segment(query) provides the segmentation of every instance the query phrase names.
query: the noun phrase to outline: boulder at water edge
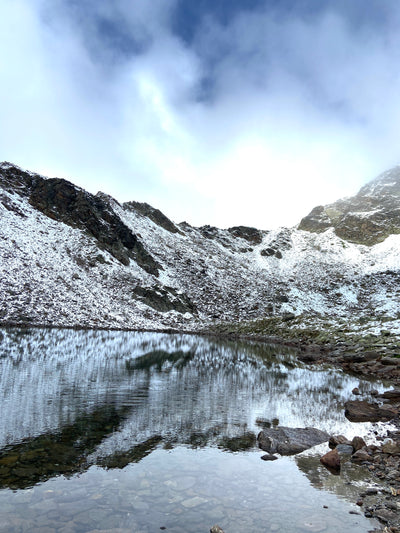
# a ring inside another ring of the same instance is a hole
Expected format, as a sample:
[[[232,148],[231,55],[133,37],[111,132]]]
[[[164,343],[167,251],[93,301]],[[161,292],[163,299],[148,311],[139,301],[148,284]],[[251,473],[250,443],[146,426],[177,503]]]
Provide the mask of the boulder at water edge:
[[[299,428],[278,427],[274,428],[268,428],[261,431],[258,436],[259,447],[263,450],[272,454],[277,453],[281,455],[293,455],[301,452],[318,444],[325,442],[329,439],[329,434],[323,431],[313,428]]]

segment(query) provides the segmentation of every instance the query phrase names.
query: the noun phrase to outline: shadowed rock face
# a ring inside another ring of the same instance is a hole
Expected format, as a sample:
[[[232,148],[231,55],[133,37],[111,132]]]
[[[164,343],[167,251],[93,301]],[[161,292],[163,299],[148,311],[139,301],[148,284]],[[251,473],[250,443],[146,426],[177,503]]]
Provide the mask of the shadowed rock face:
[[[142,215],[148,218],[161,227],[168,231],[172,233],[181,233],[181,232],[174,223],[159,210],[153,207],[146,203],[141,203],[133,201],[123,203],[123,208],[129,210],[133,210]]]
[[[156,310],[162,312],[167,312],[173,310],[183,313],[189,312],[190,313],[197,314],[196,307],[186,295],[177,291],[171,287],[163,286],[145,287],[137,286],[133,291],[133,295],[146,304]]]
[[[252,227],[242,226],[236,226],[228,229],[228,232],[235,236],[235,237],[239,237],[244,239],[253,244],[259,244],[262,242],[264,234],[262,231]]]
[[[135,234],[129,229],[101,196],[95,196],[65,180],[57,178],[47,179],[35,174],[30,174],[10,165],[3,173],[2,184],[6,189],[17,193],[28,198],[31,205],[50,218],[83,230],[97,240],[99,248],[107,251],[124,265],[128,265],[131,258],[148,273],[158,275],[159,265],[146,250]]]
[[[300,222],[299,229],[312,232],[321,233],[332,226],[339,237],[345,240],[370,246],[382,241],[390,234],[400,233],[400,165],[382,174],[361,189],[354,197],[347,198],[325,206],[317,206]]]
[[[1,170],[0,177],[0,186],[6,191],[19,194],[21,196],[29,196],[29,193],[33,177],[40,177],[34,173],[27,172],[12,164],[7,162],[0,163]]]

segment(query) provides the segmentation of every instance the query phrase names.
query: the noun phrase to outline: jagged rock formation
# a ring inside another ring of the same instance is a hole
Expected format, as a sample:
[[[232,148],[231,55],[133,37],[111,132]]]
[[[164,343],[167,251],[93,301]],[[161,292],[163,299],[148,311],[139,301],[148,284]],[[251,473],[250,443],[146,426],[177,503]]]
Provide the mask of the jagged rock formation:
[[[228,232],[237,237],[243,238],[253,244],[259,244],[262,242],[265,232],[252,227],[242,226],[236,226],[234,227],[228,228]]]
[[[396,320],[400,317],[399,196],[399,168],[387,172],[366,186],[354,197],[312,212],[297,228],[282,228],[269,232],[239,225],[225,230],[209,226],[196,228],[187,223],[175,224],[158,210],[146,204],[131,202],[121,204],[103,193],[92,195],[63,179],[48,179],[8,163],[1,163],[0,171],[0,324],[32,324],[101,327],[194,329],[214,321],[240,321],[281,315],[289,318],[300,314],[336,317],[341,321],[350,316],[359,321],[377,315],[382,320]]]
[[[16,192],[21,196],[27,198],[30,204],[50,218],[83,230],[96,239],[101,250],[106,250],[124,265],[128,265],[131,257],[147,272],[157,275],[160,267],[147,251],[137,237],[116,215],[101,195],[94,196],[64,179],[45,179],[39,175],[25,172],[5,162],[3,166],[0,184],[9,192]],[[3,204],[8,209],[12,208],[13,202],[7,202],[5,197]]]
[[[167,217],[159,210],[154,208],[146,203],[141,203],[133,201],[123,203],[123,207],[129,210],[130,209],[148,218],[156,224],[163,228],[172,233],[179,233],[180,231],[178,227]]]
[[[319,233],[333,227],[337,235],[344,240],[355,243],[364,244],[370,246],[383,241],[391,234],[400,233],[400,165],[382,174],[362,188],[354,197],[346,198],[325,206],[317,206],[299,223],[299,229]]]

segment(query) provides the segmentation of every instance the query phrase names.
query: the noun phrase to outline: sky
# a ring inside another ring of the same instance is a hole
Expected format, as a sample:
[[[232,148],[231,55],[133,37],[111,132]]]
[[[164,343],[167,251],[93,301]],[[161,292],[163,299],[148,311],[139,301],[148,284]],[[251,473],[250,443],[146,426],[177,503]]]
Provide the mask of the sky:
[[[207,224],[223,227],[247,225],[265,229],[294,225],[314,207],[353,194],[370,179],[400,162],[400,2],[396,0],[4,0],[0,5],[0,159],[51,177],[63,177],[93,193],[101,190],[121,202],[133,200],[152,204],[176,222],[186,221],[195,226]]]

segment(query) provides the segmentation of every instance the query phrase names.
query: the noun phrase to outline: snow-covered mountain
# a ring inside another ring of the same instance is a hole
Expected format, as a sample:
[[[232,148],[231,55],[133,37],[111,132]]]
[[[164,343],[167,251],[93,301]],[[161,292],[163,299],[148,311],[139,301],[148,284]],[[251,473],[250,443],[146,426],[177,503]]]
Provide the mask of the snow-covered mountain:
[[[328,206],[315,208],[297,227],[266,231],[240,226],[224,230],[208,226],[195,228],[186,223],[175,224],[159,211],[146,204],[131,202],[122,204],[102,193],[93,195],[63,179],[48,179],[8,163],[0,163],[0,323],[117,328],[169,328],[194,329],[213,322],[247,320],[277,315],[290,317],[294,315],[337,317],[342,320],[350,316],[359,319],[375,316],[396,322],[400,317],[400,167],[395,168],[383,174],[361,189],[357,195]]]
[[[310,214],[301,221],[299,229],[318,232],[324,231],[332,226],[338,236],[350,242],[371,245],[384,241],[390,235],[400,233],[400,165],[379,176],[363,187],[354,197],[343,199],[326,206],[319,206],[313,209]]]

